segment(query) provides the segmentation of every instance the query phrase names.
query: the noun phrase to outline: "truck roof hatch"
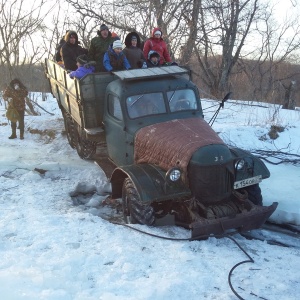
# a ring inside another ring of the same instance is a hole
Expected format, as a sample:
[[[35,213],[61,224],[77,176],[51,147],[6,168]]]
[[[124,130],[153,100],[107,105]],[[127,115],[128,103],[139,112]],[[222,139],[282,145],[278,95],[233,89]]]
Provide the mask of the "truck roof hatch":
[[[187,69],[177,66],[167,66],[163,67],[158,67],[142,69],[134,69],[130,70],[118,71],[112,72],[121,79],[127,81],[141,79],[150,78],[154,76],[157,78],[158,77],[163,77],[173,75],[181,75],[186,74],[188,75],[190,71]]]

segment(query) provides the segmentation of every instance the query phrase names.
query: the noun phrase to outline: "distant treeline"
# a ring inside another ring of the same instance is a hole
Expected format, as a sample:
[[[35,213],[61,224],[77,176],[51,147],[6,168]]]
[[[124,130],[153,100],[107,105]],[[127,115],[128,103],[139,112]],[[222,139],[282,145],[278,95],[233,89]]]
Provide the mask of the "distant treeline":
[[[250,100],[281,104],[286,108],[294,109],[295,106],[300,107],[300,65],[285,62],[275,61],[269,61],[241,60],[241,58],[232,70],[229,80],[228,92],[232,92],[231,99]],[[196,60],[192,67],[193,73],[193,80],[202,91],[201,96],[207,98],[211,95],[217,95],[218,93],[211,82],[207,81],[207,74],[201,74],[201,68],[197,67],[197,63]],[[221,68],[221,57],[215,57],[210,59],[209,65],[212,78],[219,76],[218,72]],[[218,97],[222,97],[220,93]]]
[[[231,99],[250,100],[254,100],[271,103],[281,104],[291,109],[295,106],[300,107],[300,65],[283,62],[259,63],[253,60],[240,60],[236,67],[234,67],[230,77],[228,91],[232,91]],[[0,79],[0,85],[2,91],[12,78],[18,77],[27,87],[31,92],[50,92],[50,87],[44,71],[43,64],[39,65],[25,65],[17,67],[10,71],[5,65],[0,67],[1,74]],[[216,98],[216,93],[210,85],[206,84],[205,77],[201,72],[201,68],[197,67],[197,60],[192,67],[192,79],[197,85],[200,91],[200,96],[204,98]],[[217,72],[221,59],[214,57],[210,62],[212,74],[218,76]],[[222,94],[217,97],[222,97]]]
[[[2,65],[0,68],[1,75],[0,78],[0,86],[2,91],[10,81],[14,78],[19,78],[28,89],[29,91],[34,92],[50,92],[50,88],[49,83],[45,75],[44,69],[42,65],[25,65],[14,67],[10,71],[6,65]]]

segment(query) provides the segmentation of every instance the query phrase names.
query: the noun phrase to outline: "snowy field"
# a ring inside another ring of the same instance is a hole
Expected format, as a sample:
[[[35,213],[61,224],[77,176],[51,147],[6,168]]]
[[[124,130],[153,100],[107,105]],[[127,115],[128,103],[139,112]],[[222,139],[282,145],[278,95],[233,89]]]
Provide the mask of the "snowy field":
[[[211,238],[204,241],[186,241],[191,236],[188,230],[170,226],[155,228],[137,225],[132,226],[150,233],[174,239],[184,239],[179,241],[156,238],[110,222],[116,214],[115,209],[103,204],[110,187],[101,169],[92,162],[82,160],[68,144],[64,131],[63,120],[55,99],[50,94],[45,102],[37,95],[36,102],[54,116],[37,107],[40,116],[25,116],[25,139],[9,140],[10,128],[6,118],[3,101],[0,97],[0,258],[0,298],[7,300],[32,299],[61,300],[125,300],[238,299],[228,283],[229,272],[238,263],[249,259],[233,240],[225,237],[221,239]],[[247,150],[275,151],[285,153],[284,158],[300,158],[300,111],[281,110],[277,106],[258,103],[248,103],[229,100],[220,113],[213,126],[225,142]],[[237,234],[232,237],[255,262],[240,264],[231,274],[230,283],[241,299],[298,299],[300,294],[300,241],[288,248],[269,244],[265,241],[248,240]],[[268,205],[275,201],[279,202],[279,206],[271,218],[273,222],[300,225],[300,164],[285,163],[276,165],[266,162],[272,176],[261,183],[264,204]],[[205,118],[208,122],[218,106],[214,101],[203,101]],[[284,130],[276,140],[270,139],[268,135],[271,125],[282,126]],[[268,156],[269,160],[276,163],[281,160]],[[268,237],[268,231],[262,231]]]

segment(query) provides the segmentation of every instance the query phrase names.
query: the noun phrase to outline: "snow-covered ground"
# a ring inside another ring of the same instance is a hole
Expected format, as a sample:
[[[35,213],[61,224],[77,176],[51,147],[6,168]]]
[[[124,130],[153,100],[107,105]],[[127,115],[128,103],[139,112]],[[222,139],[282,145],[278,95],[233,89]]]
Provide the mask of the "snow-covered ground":
[[[55,100],[50,95],[44,103],[38,96],[37,102],[54,116],[37,107],[41,116],[25,116],[26,131],[24,140],[9,140],[10,128],[6,118],[4,104],[0,105],[0,264],[0,299],[88,300],[93,299],[110,300],[179,299],[237,299],[228,282],[228,274],[236,264],[249,259],[233,240],[225,237],[221,239],[211,238],[205,241],[169,240],[149,236],[120,225],[109,222],[116,214],[115,210],[102,203],[110,187],[101,169],[92,162],[81,160],[75,150],[71,149],[63,132],[63,120]],[[246,103],[229,100],[212,126],[226,142],[248,150],[260,150],[277,151],[300,155],[300,111],[279,110],[277,106],[261,107],[259,103]],[[300,294],[300,241],[290,248],[271,245],[264,241],[248,240],[238,234],[233,237],[255,262],[238,265],[230,278],[232,286],[242,299],[298,299]],[[271,177],[261,183],[265,205],[276,201],[280,204],[272,217],[273,222],[300,225],[300,166],[289,163],[275,165],[266,163],[271,172]],[[134,228],[170,238],[190,238],[190,233],[185,229],[169,226],[152,228],[140,225],[130,225]],[[268,134],[271,124],[285,127],[276,140],[269,139]],[[217,107],[205,109],[205,117],[208,122]],[[203,101],[204,108],[216,105],[213,101]],[[264,235],[268,237],[269,231],[263,231]],[[274,163],[279,160],[269,157]]]

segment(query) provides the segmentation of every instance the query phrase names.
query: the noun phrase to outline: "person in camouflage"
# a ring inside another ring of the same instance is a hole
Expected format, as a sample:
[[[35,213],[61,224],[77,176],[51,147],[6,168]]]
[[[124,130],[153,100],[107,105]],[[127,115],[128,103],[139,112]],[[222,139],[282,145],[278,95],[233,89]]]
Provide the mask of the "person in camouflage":
[[[12,106],[17,110],[19,115],[19,119],[20,139],[24,140],[24,124],[25,102],[25,98],[28,94],[28,92],[26,88],[19,79],[15,78],[10,83],[3,93],[3,99],[6,101],[10,101],[10,105],[14,105]],[[12,133],[9,139],[13,139],[17,138],[16,131],[17,127],[17,123],[12,121],[11,120],[11,125]]]
[[[107,26],[104,24],[102,24],[97,32],[97,36],[92,39],[90,45],[88,52],[88,59],[91,61],[96,61],[96,72],[104,72],[106,71],[103,65],[103,58],[110,45],[112,45],[115,40],[119,39],[117,36],[113,37]]]

